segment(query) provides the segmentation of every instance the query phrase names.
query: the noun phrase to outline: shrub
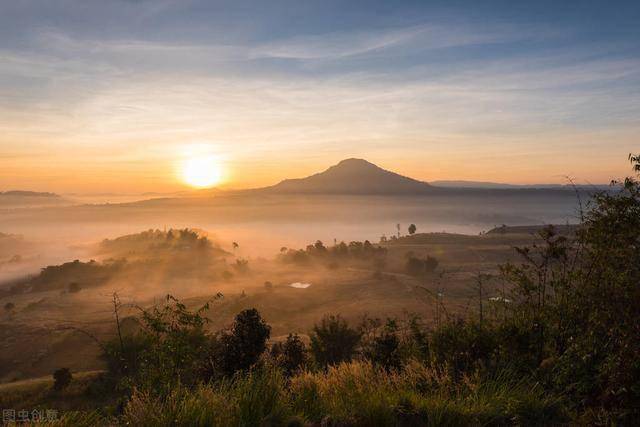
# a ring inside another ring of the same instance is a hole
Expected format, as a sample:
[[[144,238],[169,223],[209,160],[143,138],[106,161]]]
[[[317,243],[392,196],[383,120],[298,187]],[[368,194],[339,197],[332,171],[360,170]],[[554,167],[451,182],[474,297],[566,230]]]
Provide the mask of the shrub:
[[[367,359],[387,370],[396,369],[400,368],[402,360],[400,349],[400,340],[397,334],[398,329],[395,321],[388,319],[384,327],[382,328],[380,333],[368,339],[364,346],[363,356]]]
[[[54,382],[53,387],[55,391],[60,391],[68,387],[72,380],[72,374],[68,368],[61,368],[54,371],[53,376]]]
[[[272,357],[275,359],[277,366],[282,369],[286,376],[291,376],[304,368],[307,363],[307,351],[304,343],[297,334],[289,334],[285,341],[276,343],[272,346],[271,353]]]
[[[405,266],[405,270],[409,275],[416,276],[421,276],[425,274],[432,273],[435,271],[439,264],[436,258],[428,256],[424,259],[418,258],[412,255],[409,255],[406,262]]]
[[[245,274],[249,272],[249,261],[245,259],[239,258],[238,258],[233,266],[237,272],[241,274]]]
[[[206,359],[210,338],[203,328],[207,320],[202,313],[209,308],[209,302],[194,312],[188,310],[186,306],[168,294],[164,305],[154,307],[150,310],[143,310],[140,321],[142,328],[136,335],[119,336],[105,345],[104,355],[110,376],[118,381],[124,380],[123,387],[133,386],[163,394],[168,393],[175,384],[193,385],[198,382],[202,365]]]
[[[583,212],[582,223],[573,236],[558,235],[552,227],[544,228],[539,235],[542,243],[518,249],[522,262],[518,264],[507,264],[502,268],[505,279],[509,281],[513,289],[513,309],[509,320],[525,331],[526,345],[535,348],[536,365],[540,365],[539,374],[546,374],[550,386],[565,393],[581,411],[589,415],[585,422],[589,423],[596,419],[605,424],[630,424],[640,417],[640,346],[640,330],[637,326],[640,312],[640,183],[632,177],[621,183],[614,183],[612,190],[595,194],[587,212]],[[629,156],[637,172],[640,167],[640,159],[636,156]],[[543,363],[546,359],[554,363]]]
[[[311,334],[311,351],[317,364],[322,367],[326,367],[330,365],[335,365],[341,362],[350,361],[355,356],[357,348],[361,338],[361,332],[350,327],[346,321],[339,316],[330,315],[322,319],[320,324],[315,325]]]
[[[497,343],[493,331],[476,322],[456,319],[445,324],[433,331],[430,343],[430,352],[434,362],[442,366],[446,366],[452,369],[452,373],[457,377],[461,375],[472,371],[482,366],[486,366],[492,361],[497,350]]]
[[[230,331],[222,331],[213,342],[211,354],[211,369],[209,375],[213,377],[221,375],[230,376],[239,371],[246,371],[258,362],[259,358],[266,349],[266,343],[270,336],[270,326],[265,323],[256,309],[247,309],[238,314]]]

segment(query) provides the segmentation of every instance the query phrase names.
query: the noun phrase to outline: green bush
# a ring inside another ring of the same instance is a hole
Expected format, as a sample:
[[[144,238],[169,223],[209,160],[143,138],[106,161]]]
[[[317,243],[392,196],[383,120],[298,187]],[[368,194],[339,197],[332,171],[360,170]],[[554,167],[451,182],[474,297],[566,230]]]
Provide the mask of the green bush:
[[[313,330],[310,337],[311,341],[311,351],[316,362],[320,367],[325,367],[347,361],[351,361],[356,354],[361,337],[361,332],[349,326],[347,322],[339,316],[330,315],[323,318],[319,324],[314,325]]]
[[[385,370],[400,369],[402,362],[402,356],[400,348],[400,339],[398,335],[398,326],[394,320],[388,319],[385,325],[377,331],[373,332],[373,336],[367,338],[364,343],[363,355],[365,359],[372,361],[375,365],[382,366]]]
[[[479,322],[457,319],[445,323],[440,327],[433,331],[429,347],[434,363],[451,368],[454,375],[458,376],[475,370],[480,367],[489,365],[494,359],[498,344],[493,330],[482,326]]]
[[[103,355],[106,361],[109,376],[126,389],[135,387],[163,394],[169,393],[176,384],[196,385],[199,381],[203,363],[207,360],[210,337],[204,329],[207,319],[201,314],[210,307],[208,303],[193,313],[185,305],[168,294],[164,304],[142,312],[140,322],[142,330],[132,335],[119,335],[105,345]]]
[[[439,264],[436,258],[429,256],[423,259],[414,256],[410,254],[407,259],[405,267],[405,271],[410,275],[418,277],[435,271]]]
[[[614,424],[629,424],[640,417],[640,329],[637,322],[640,317],[640,195],[640,182],[628,177],[623,183],[614,183],[610,191],[595,194],[587,211],[582,213],[582,223],[574,237],[559,236],[551,226],[540,232],[541,244],[518,249],[522,259],[521,264],[509,264],[503,267],[504,278],[512,284],[514,303],[508,320],[529,329],[530,333],[526,335],[526,345],[533,348],[540,374],[546,373],[550,386],[566,394],[579,412],[589,414],[584,422],[589,423],[595,419]],[[630,156],[637,172],[640,167],[640,157]]]
[[[237,315],[231,330],[219,333],[212,342],[210,353],[211,369],[209,377],[214,378],[221,376],[230,376],[240,371],[246,371],[256,364],[266,349],[266,343],[270,336],[270,327],[261,317],[256,309],[247,309]]]
[[[297,334],[289,334],[287,338],[284,342],[279,342],[274,344],[271,349],[271,356],[275,359],[276,365],[282,369],[285,375],[289,377],[305,368],[307,364],[307,350],[304,343]]]

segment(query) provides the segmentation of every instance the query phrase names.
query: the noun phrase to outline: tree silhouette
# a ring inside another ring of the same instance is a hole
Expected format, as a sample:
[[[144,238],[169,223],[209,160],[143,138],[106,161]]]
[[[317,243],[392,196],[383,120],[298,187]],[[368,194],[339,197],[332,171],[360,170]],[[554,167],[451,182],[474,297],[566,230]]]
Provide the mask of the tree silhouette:
[[[347,322],[339,316],[330,315],[322,319],[320,324],[315,325],[311,334],[310,333],[311,350],[318,365],[325,367],[332,365],[336,365],[342,362],[349,361],[355,356],[356,350],[361,338],[361,332],[349,326]]]
[[[215,366],[225,375],[232,376],[235,372],[247,370],[259,360],[260,356],[266,349],[266,343],[270,336],[270,327],[262,318],[256,308],[243,310],[236,316],[235,321],[231,330],[222,334],[219,338],[218,347],[214,354],[215,362]]]
[[[416,233],[417,227],[416,228],[415,224],[411,224],[408,228],[408,231],[410,235],[412,235]]]
[[[637,155],[629,154],[629,159],[633,166],[633,170],[636,172],[640,173],[640,154]]]
[[[60,368],[53,373],[54,383],[53,388],[58,391],[65,389],[70,383],[72,379],[72,374],[68,368]]]
[[[297,334],[292,334],[290,333],[285,341],[276,343],[272,346],[271,353],[272,357],[276,360],[277,365],[281,367],[284,371],[286,376],[291,376],[304,368],[307,362],[307,351],[304,343]]]

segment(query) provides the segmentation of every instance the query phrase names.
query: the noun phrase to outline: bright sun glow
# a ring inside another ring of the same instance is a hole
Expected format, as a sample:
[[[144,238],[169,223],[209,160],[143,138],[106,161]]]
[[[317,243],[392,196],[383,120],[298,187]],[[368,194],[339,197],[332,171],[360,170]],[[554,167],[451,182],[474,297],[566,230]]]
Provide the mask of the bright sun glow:
[[[192,158],[185,160],[182,166],[182,178],[184,182],[193,187],[202,188],[214,186],[220,182],[222,178],[222,168],[220,162],[215,157],[205,157],[201,158]]]

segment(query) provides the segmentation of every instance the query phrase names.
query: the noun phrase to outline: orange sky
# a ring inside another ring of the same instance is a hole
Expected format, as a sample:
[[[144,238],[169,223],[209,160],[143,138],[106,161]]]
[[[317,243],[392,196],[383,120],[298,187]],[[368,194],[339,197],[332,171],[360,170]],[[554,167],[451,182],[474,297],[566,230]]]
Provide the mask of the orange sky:
[[[627,155],[633,148],[634,135],[616,134],[598,135],[580,137],[579,142],[591,139],[593,144],[591,149],[577,151],[575,156],[565,155],[567,138],[563,136],[557,150],[550,144],[538,147],[535,141],[522,140],[521,144],[528,147],[526,151],[517,150],[498,140],[487,140],[482,151],[470,147],[471,143],[462,138],[454,138],[422,143],[412,150],[410,140],[403,149],[394,149],[400,142],[390,141],[387,148],[382,143],[373,150],[361,149],[354,145],[350,149],[312,152],[284,149],[279,152],[262,151],[233,153],[233,143],[228,146],[204,142],[167,145],[167,152],[149,150],[148,154],[140,153],[140,149],[125,150],[122,154],[109,156],[107,144],[61,151],[53,147],[45,154],[35,155],[16,153],[0,157],[0,189],[24,189],[65,193],[93,193],[110,192],[129,193],[178,191],[189,187],[182,179],[182,166],[185,159],[198,158],[214,152],[223,171],[222,188],[244,188],[270,185],[286,178],[306,176],[321,171],[344,158],[353,157],[366,158],[382,167],[420,180],[457,179],[515,183],[565,183],[565,174],[576,178],[578,182],[607,183],[610,179],[624,176],[629,170]],[[599,144],[606,137],[618,142],[616,149],[602,150]],[[628,144],[619,144],[626,139]]]

